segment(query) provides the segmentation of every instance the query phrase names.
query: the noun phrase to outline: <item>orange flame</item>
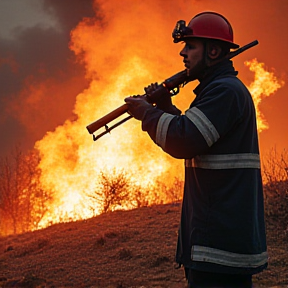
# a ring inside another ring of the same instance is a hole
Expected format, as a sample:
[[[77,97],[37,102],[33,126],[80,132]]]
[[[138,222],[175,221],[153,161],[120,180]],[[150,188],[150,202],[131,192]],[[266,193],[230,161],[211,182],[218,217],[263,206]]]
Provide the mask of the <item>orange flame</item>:
[[[257,115],[257,123],[258,131],[260,132],[269,128],[268,124],[265,119],[259,108],[261,101],[265,98],[273,94],[274,93],[285,84],[284,81],[277,79],[273,72],[269,72],[264,69],[264,63],[258,63],[257,59],[254,59],[250,61],[245,61],[245,65],[253,72],[255,73],[254,80],[248,87],[252,95]]]
[[[56,196],[50,208],[51,214],[46,217],[39,226],[43,227],[52,222],[68,221],[86,218],[93,216],[92,211],[88,208],[91,204],[85,195],[93,193],[97,187],[97,181],[100,171],[106,170],[110,171],[114,168],[129,170],[141,186],[147,186],[158,177],[171,169],[178,169],[177,161],[160,152],[158,147],[152,143],[146,134],[141,132],[140,123],[135,120],[131,120],[117,129],[113,130],[112,135],[107,135],[94,143],[84,126],[92,120],[102,116],[115,108],[115,103],[123,104],[123,95],[131,95],[139,87],[135,80],[147,77],[149,71],[139,58],[135,57],[123,67],[119,66],[117,73],[107,78],[104,82],[93,80],[89,89],[78,95],[75,112],[78,116],[78,120],[74,122],[67,120],[63,126],[59,126],[54,132],[48,132],[44,138],[36,143],[35,147],[40,151],[41,160],[40,167],[42,171],[42,183],[45,188],[56,191]]]

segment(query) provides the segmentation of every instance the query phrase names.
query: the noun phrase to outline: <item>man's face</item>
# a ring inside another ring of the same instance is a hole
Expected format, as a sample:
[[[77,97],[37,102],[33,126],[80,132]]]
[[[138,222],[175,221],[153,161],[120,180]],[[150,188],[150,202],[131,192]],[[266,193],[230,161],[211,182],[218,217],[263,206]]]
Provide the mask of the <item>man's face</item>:
[[[205,68],[204,49],[204,45],[202,41],[198,39],[192,38],[187,40],[184,42],[185,46],[181,51],[179,55],[183,57],[183,61],[187,70],[189,71],[189,76],[193,79],[191,80],[199,79],[201,76]]]

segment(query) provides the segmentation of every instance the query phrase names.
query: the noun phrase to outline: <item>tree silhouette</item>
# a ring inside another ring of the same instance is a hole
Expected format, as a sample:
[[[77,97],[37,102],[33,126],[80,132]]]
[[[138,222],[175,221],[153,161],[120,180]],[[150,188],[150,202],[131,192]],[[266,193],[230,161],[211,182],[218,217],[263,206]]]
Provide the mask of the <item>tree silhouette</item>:
[[[263,159],[262,163],[263,169],[263,173],[262,171],[264,185],[265,207],[266,212],[268,216],[274,216],[283,219],[283,223],[285,222],[287,226],[288,218],[288,155],[287,150],[284,149],[280,154],[274,146],[269,152]]]
[[[94,193],[88,195],[100,208],[100,213],[105,213],[120,208],[124,205],[131,206],[130,199],[131,183],[127,174],[123,170],[118,172],[114,168],[111,172],[107,172],[100,171],[99,188],[94,191]],[[91,209],[95,209],[94,205]]]
[[[6,157],[0,160],[0,205],[1,227],[2,233],[8,234],[13,233],[20,233],[31,230],[36,229],[39,222],[42,218],[47,210],[47,202],[52,196],[41,188],[40,181],[41,172],[38,166],[39,160],[39,156],[34,150],[24,155],[19,147],[15,147],[11,153],[10,157]]]

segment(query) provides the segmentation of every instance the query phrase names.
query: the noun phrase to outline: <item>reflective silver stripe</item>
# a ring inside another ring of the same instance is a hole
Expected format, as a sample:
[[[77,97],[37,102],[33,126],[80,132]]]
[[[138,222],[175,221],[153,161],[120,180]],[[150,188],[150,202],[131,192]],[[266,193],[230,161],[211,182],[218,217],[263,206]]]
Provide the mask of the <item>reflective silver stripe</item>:
[[[156,137],[155,141],[158,145],[164,149],[165,147],[167,133],[169,125],[171,121],[175,116],[167,113],[163,113],[159,119],[157,125],[156,133]]]
[[[219,138],[220,137],[215,127],[206,116],[202,111],[195,107],[192,107],[192,108],[186,111],[185,114],[189,120],[193,122],[204,138],[210,148]]]
[[[253,168],[260,169],[260,158],[259,154],[247,153],[243,153],[239,154],[231,154],[209,155],[199,155],[192,159],[185,159],[185,167],[194,167],[206,169],[226,169],[249,168]]]
[[[191,253],[191,260],[196,261],[206,262],[233,267],[254,268],[258,267],[267,263],[268,257],[267,252],[263,252],[259,254],[239,254],[213,248],[194,245],[196,246],[192,246]]]

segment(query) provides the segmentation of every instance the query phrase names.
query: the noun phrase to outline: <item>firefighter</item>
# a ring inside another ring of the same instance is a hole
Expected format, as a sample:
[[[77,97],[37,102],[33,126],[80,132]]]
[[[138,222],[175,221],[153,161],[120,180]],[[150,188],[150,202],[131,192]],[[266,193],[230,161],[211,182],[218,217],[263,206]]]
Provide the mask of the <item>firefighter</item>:
[[[184,46],[180,53],[191,81],[198,80],[199,84],[193,92],[196,96],[187,111],[183,114],[172,104],[170,92],[164,93],[155,106],[148,103],[144,97],[129,97],[125,99],[129,109],[129,113],[142,122],[142,130],[147,132],[153,141],[167,153],[178,159],[184,159],[185,167],[185,181],[176,255],[176,262],[184,268],[189,287],[252,287],[252,275],[263,271],[267,266],[267,255],[263,201],[263,193],[255,110],[252,98],[248,90],[238,77],[232,62],[225,57],[231,50],[240,47],[233,41],[233,30],[228,20],[218,13],[208,11],[198,14],[186,25],[184,21],[179,21],[173,33],[174,43],[183,42]],[[158,84],[154,83],[144,89],[148,95],[157,88]]]

